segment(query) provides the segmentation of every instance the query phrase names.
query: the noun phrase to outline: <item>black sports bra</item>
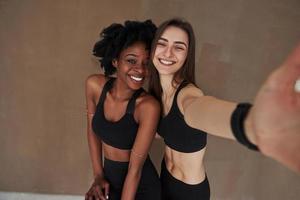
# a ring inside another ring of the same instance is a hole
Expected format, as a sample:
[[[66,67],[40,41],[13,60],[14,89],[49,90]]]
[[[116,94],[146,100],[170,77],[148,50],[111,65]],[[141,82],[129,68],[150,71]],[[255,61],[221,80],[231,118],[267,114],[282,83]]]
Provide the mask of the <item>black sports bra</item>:
[[[115,78],[112,78],[106,82],[103,88],[99,101],[97,105],[96,111],[92,120],[92,127],[96,135],[105,143],[116,148],[128,150],[132,148],[137,132],[139,126],[136,122],[133,115],[134,114],[135,104],[137,97],[144,91],[143,88],[136,91],[132,96],[127,105],[126,112],[125,114],[119,121],[115,122],[108,121],[105,117],[104,112],[104,103],[106,96],[107,92],[111,89]]]
[[[171,108],[169,112],[166,116],[161,118],[158,128],[158,134],[162,136],[166,145],[175,150],[181,152],[189,153],[198,151],[202,149],[206,146],[207,140],[207,133],[198,129],[193,128],[187,125],[184,119],[183,115],[180,111],[177,104],[177,98],[179,91],[187,85],[189,82],[183,81],[179,86],[174,96]]]

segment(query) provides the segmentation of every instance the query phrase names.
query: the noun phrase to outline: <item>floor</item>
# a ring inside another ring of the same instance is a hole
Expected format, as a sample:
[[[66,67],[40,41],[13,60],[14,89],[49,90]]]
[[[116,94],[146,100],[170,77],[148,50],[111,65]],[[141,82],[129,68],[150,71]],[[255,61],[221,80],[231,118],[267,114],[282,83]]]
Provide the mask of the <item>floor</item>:
[[[42,200],[40,199],[45,200],[82,200],[85,198],[82,196],[64,195],[53,195],[41,194],[27,193],[9,192],[1,192],[0,190],[0,200]]]

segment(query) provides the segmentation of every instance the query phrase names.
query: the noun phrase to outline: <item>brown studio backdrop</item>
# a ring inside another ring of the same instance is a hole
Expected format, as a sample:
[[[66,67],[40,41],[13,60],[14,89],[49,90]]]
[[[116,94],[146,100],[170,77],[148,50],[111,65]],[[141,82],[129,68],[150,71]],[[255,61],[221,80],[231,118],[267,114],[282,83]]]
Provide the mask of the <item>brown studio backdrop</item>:
[[[71,1],[47,0],[43,1],[31,0],[22,1],[12,0],[0,0],[0,87],[1,91],[0,104],[0,191],[11,191],[47,193],[84,194],[91,183],[92,171],[87,147],[84,84],[85,78],[90,74],[100,72],[97,61],[91,56],[91,49],[101,29],[113,22],[122,22],[127,19],[144,20],[150,18],[158,24],[164,20],[177,16],[183,17],[190,21],[194,27],[197,40],[197,66],[196,75],[198,85],[208,94],[234,101],[252,101],[258,89],[270,71],[280,64],[300,38],[300,0],[250,0],[193,0],[189,1],[177,0],[170,1],[146,0],[141,1],[101,0],[83,0]],[[297,199],[300,195],[300,185],[299,176],[271,160],[257,153],[248,151],[234,142],[209,136],[206,164],[212,190],[212,199]],[[151,155],[158,169],[162,155],[162,141],[155,141],[151,151]]]

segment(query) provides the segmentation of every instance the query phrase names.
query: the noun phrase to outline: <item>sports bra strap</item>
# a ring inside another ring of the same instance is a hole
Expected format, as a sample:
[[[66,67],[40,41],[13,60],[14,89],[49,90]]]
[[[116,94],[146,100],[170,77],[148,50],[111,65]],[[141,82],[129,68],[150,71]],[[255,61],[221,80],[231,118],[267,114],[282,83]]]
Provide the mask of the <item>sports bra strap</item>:
[[[135,92],[132,96],[128,103],[126,111],[126,113],[131,114],[133,114],[134,113],[135,105],[136,100],[144,90],[145,89],[141,88],[136,91]]]
[[[136,100],[139,96],[144,90],[145,89],[141,88],[134,92],[134,93],[130,99],[127,105],[126,112],[126,113],[131,114],[134,112],[135,104]],[[99,101],[99,105],[103,106],[105,98],[106,98],[106,93],[112,88],[115,78],[112,77],[107,81],[103,87],[101,95]]]
[[[105,84],[103,87],[102,91],[99,101],[100,106],[102,104],[103,104],[106,97],[106,93],[112,88],[113,83],[115,79],[116,78],[110,78]]]
[[[176,102],[177,105],[177,97],[181,89],[185,87],[187,84],[188,86],[188,81],[184,80],[183,80],[180,84],[176,91],[174,96],[174,100],[172,100]]]

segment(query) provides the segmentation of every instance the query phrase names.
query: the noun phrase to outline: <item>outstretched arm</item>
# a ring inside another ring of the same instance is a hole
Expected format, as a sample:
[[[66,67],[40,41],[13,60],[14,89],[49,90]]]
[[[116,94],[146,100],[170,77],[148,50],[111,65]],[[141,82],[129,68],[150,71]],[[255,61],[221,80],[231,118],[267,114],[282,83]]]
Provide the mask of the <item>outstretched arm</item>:
[[[188,125],[194,128],[196,128],[206,132],[212,135],[229,139],[235,139],[231,129],[230,123],[231,115],[233,111],[237,105],[236,103],[223,100],[210,96],[206,96],[201,93],[198,88],[192,87],[186,89],[182,95],[180,93],[179,98],[180,101],[180,97],[182,96],[182,103],[184,118]]]
[[[254,105],[250,110],[248,116],[244,122],[245,131],[248,138],[253,144],[256,144],[262,153],[278,161],[284,165],[295,171],[300,172],[300,93],[295,90],[295,83],[300,77],[300,44],[282,65],[271,73],[264,85],[260,89],[255,99]],[[231,116],[237,105],[236,103],[225,101],[208,96],[205,96],[187,89],[182,95],[181,102],[182,108],[186,122],[192,127],[202,130],[214,135],[230,139],[234,139],[230,124]]]

